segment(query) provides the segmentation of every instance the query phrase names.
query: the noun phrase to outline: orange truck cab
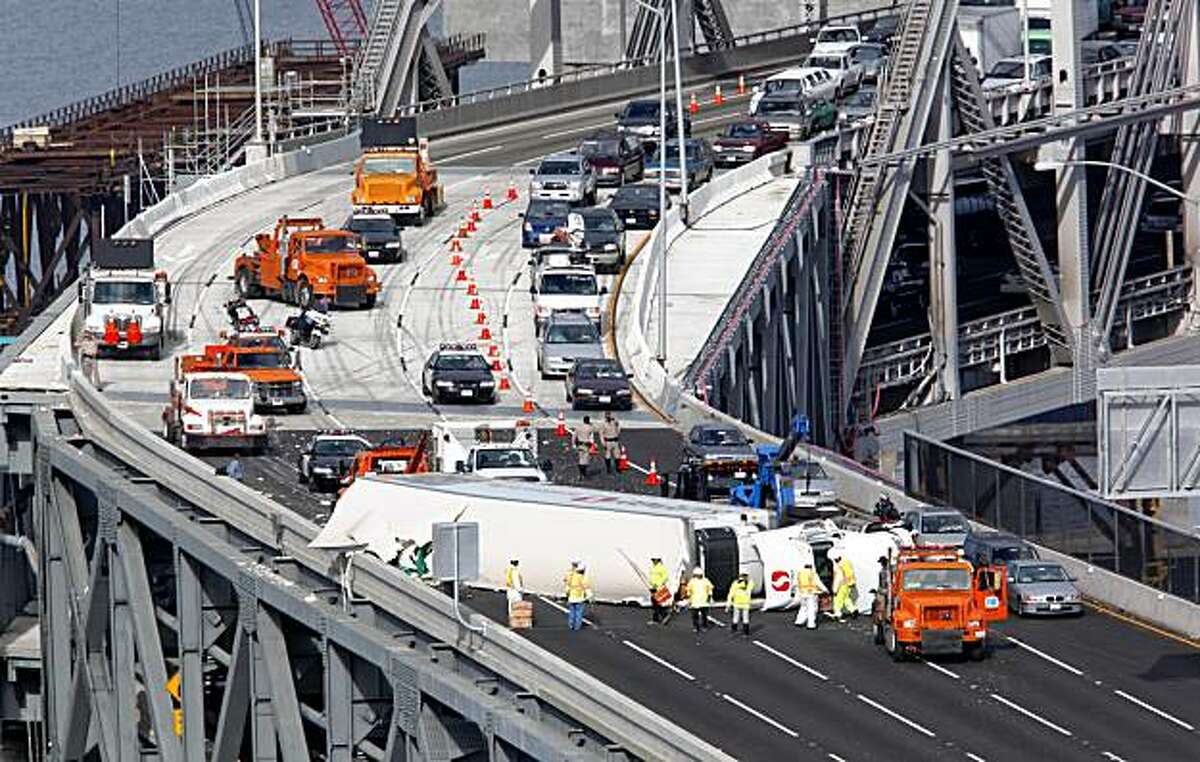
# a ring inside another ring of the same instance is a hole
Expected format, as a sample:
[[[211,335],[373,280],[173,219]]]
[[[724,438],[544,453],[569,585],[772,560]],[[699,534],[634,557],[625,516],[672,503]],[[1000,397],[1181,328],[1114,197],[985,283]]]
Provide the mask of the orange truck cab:
[[[429,157],[427,141],[417,138],[416,119],[407,117],[387,120],[377,119],[363,120],[360,140],[362,155],[355,164],[355,185],[351,198],[354,214],[389,214],[397,224],[423,225],[445,206],[443,189],[437,171]]]
[[[989,625],[1007,617],[1007,584],[1004,566],[973,567],[957,549],[923,548],[902,549],[889,566],[883,601],[884,610],[875,625],[875,639],[895,661],[901,661],[909,657],[964,653],[974,660],[981,660],[990,654],[988,638]]]
[[[429,471],[427,448],[428,437],[424,433],[416,445],[412,446],[391,442],[386,442],[378,446],[357,453],[353,465],[344,479],[339,494],[358,477],[373,473],[388,474],[408,474],[425,473]]]
[[[325,228],[320,218],[283,218],[276,223],[273,233],[261,233],[256,236],[257,249],[252,253],[239,255],[234,264],[235,287],[244,299],[262,296],[270,296],[303,307],[311,307],[318,296],[328,297],[335,306],[372,308],[375,304],[380,287],[378,277],[359,252],[361,247],[357,236],[348,231]]]
[[[190,369],[200,363],[217,370],[242,373],[251,379],[254,385],[255,409],[296,413],[304,412],[307,405],[303,376],[292,367],[290,354],[277,348],[267,346],[247,347],[228,345],[208,345],[203,356],[185,356],[184,369]]]

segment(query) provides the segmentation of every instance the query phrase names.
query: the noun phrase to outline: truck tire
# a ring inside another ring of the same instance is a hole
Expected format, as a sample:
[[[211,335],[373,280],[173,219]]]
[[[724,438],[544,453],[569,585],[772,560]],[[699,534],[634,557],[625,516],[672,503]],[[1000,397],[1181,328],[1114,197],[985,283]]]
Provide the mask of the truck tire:
[[[898,643],[894,629],[886,628],[884,635],[884,648],[894,661],[898,663],[906,660],[906,655],[902,646]]]
[[[990,654],[991,649],[987,646],[986,642],[976,643],[967,649],[967,655],[971,661],[979,662],[985,660]]]
[[[884,634],[882,625],[876,622],[873,626],[873,640],[876,645],[882,645],[884,642]]]
[[[313,290],[311,285],[306,278],[302,278],[297,285],[295,292],[295,304],[303,309],[310,308],[313,303]]]
[[[177,444],[177,433],[175,427],[171,424],[169,420],[164,420],[162,436],[164,440],[170,444],[175,445]]]
[[[364,308],[369,310],[373,308],[376,304],[377,300],[377,294],[370,294],[366,296],[364,303]]]
[[[257,295],[257,290],[255,286],[250,272],[248,268],[241,268],[238,272],[235,281],[235,286],[238,293],[243,299],[251,298]]]

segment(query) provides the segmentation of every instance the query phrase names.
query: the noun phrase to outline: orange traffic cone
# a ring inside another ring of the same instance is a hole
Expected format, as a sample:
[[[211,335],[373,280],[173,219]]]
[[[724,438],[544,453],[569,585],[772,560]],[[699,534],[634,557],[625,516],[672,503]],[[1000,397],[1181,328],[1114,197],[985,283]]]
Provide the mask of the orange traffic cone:
[[[469,232],[477,232],[477,227],[475,223],[475,219],[469,212],[466,221],[466,230]]]
[[[745,95],[745,82],[744,75],[740,74],[739,73],[737,87],[737,91],[738,95]]]
[[[722,105],[724,102],[721,87],[719,84],[715,86],[714,101],[714,105]]]
[[[656,462],[653,458],[650,462],[650,469],[646,476],[645,483],[648,486],[659,486],[661,482],[657,471]]]
[[[476,322],[475,320],[476,325],[484,325],[486,322],[486,314],[481,310],[477,313]]]
[[[469,307],[470,310],[481,310],[480,302],[478,297],[473,297],[470,302]]]
[[[455,280],[457,282],[466,282],[467,278],[466,271],[460,267],[457,273]]]
[[[458,230],[458,239],[464,239],[469,238],[469,231],[466,218],[460,222],[460,226]]]
[[[506,391],[512,389],[507,375],[501,375],[499,385],[499,390]]]
[[[492,371],[501,371],[502,367],[499,359],[493,359],[491,366]]]
[[[499,349],[496,344],[492,344],[489,348],[488,355],[490,357],[499,357]]]
[[[494,208],[492,199],[490,195],[490,191],[485,187],[483,196],[482,207],[485,210],[491,210]]]
[[[470,214],[471,214],[472,221],[477,222],[481,221],[481,215],[478,206],[477,202],[472,201],[471,210]]]
[[[473,296],[477,295],[478,293],[477,287],[475,282],[471,281],[468,286],[467,293],[468,295]]]
[[[450,259],[450,263],[452,267],[458,267],[462,265],[463,261],[461,255],[458,253],[454,253]]]
[[[627,471],[629,467],[629,462],[626,449],[622,444],[617,462],[617,471],[622,472]]]
[[[450,248],[451,252],[462,252],[462,247],[461,242],[459,236],[452,237]]]
[[[478,338],[481,341],[492,341],[492,335],[488,326],[484,325],[481,330]]]
[[[699,104],[697,99],[695,93],[691,93],[690,100],[688,108],[690,113],[694,115],[699,112]]]
[[[523,413],[530,414],[534,412],[534,403],[533,398],[527,395],[524,400],[522,408]]]
[[[507,191],[507,197],[506,195],[508,201],[516,201],[518,198],[518,192],[516,186],[514,182],[510,181]]]
[[[560,438],[568,436],[568,433],[564,413],[560,410],[557,419],[556,432],[556,436]]]

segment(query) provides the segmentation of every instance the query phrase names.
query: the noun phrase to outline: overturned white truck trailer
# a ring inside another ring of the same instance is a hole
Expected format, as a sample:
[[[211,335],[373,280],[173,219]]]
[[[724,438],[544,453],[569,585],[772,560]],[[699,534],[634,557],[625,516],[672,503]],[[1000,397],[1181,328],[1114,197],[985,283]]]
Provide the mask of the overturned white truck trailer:
[[[795,527],[767,531],[768,512],[734,509],[727,506],[573,487],[489,480],[470,475],[422,474],[413,476],[373,475],[357,479],[339,500],[330,520],[311,545],[329,550],[366,550],[391,563],[431,539],[433,523],[452,521],[477,522],[480,527],[480,578],[471,584],[484,588],[501,589],[509,559],[519,559],[527,592],[555,596],[563,593],[563,578],[572,560],[584,561],[596,596],[600,601],[649,603],[649,592],[645,579],[651,557],[660,556],[671,573],[672,588],[697,565],[703,567],[721,601],[738,572],[747,572],[767,608],[783,608],[793,603],[789,580],[805,561],[814,561],[812,534]],[[873,587],[880,536],[841,534],[823,547],[845,547],[860,575],[868,575]],[[859,596],[869,612],[869,599]]]

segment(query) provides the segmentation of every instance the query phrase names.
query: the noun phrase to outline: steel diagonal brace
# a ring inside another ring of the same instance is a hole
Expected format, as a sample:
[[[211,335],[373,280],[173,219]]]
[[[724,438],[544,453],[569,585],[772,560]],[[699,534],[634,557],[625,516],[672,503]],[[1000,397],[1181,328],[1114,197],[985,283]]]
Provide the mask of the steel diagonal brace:
[[[260,606],[257,615],[257,638],[269,679],[276,726],[276,734],[284,762],[305,762],[309,759],[294,680],[283,633],[275,614]]]
[[[1171,404],[1171,399],[1170,395],[1164,395],[1152,412],[1143,423],[1134,439],[1127,449],[1117,472],[1113,475],[1111,492],[1119,492],[1123,491],[1150,449],[1145,446],[1147,435],[1159,430]]]

